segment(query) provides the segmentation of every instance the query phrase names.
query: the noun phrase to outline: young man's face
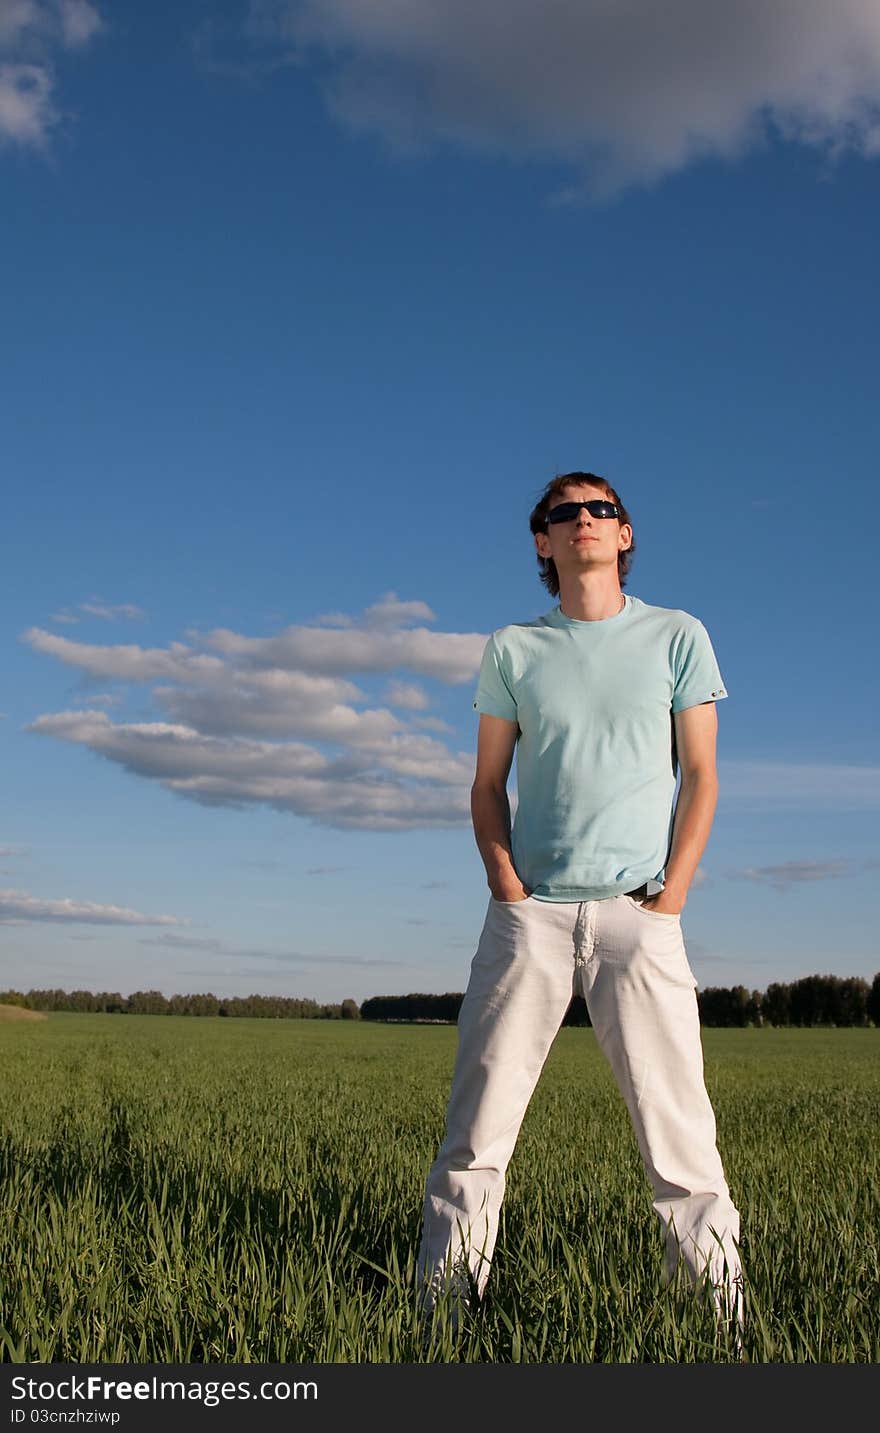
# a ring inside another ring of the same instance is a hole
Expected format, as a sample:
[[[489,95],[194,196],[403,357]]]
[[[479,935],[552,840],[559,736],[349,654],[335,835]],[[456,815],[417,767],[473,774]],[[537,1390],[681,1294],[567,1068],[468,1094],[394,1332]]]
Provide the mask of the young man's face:
[[[594,570],[613,567],[616,571],[618,551],[629,549],[632,537],[631,526],[614,518],[594,518],[586,508],[581,508],[574,520],[556,524],[548,524],[544,532],[533,535],[537,551],[543,559],[552,558],[559,574]],[[590,484],[579,485],[564,488],[562,494],[554,495],[548,506],[552,509],[566,502],[596,499],[608,501],[608,495],[603,489]]]

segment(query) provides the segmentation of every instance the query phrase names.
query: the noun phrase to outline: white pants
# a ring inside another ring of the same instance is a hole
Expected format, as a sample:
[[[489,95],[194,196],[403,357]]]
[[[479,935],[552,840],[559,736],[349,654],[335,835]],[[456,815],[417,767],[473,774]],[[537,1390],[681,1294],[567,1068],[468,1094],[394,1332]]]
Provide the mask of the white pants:
[[[630,895],[578,903],[542,902],[533,897],[509,904],[491,898],[458,1022],[458,1052],[448,1108],[446,1136],[427,1179],[419,1268],[424,1308],[430,1310],[440,1289],[468,1283],[468,1269],[479,1295],[485,1290],[494,1249],[507,1168],[529,1100],[573,994],[584,995],[595,1034],[626,1102],[665,1236],[665,1273],[670,1278],[681,1257],[693,1279],[710,1282],[718,1315],[741,1322],[738,1212],[732,1203],[717,1148],[715,1118],[705,1087],[695,980],[688,964],[679,915],[652,912]]]

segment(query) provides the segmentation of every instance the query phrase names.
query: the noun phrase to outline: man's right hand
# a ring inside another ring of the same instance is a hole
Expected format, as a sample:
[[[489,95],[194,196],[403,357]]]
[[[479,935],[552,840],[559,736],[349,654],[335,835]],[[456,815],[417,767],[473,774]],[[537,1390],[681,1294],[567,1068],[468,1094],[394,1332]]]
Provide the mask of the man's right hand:
[[[514,903],[527,899],[532,893],[531,889],[526,887],[520,882],[490,887],[491,894],[495,900],[504,903]]]

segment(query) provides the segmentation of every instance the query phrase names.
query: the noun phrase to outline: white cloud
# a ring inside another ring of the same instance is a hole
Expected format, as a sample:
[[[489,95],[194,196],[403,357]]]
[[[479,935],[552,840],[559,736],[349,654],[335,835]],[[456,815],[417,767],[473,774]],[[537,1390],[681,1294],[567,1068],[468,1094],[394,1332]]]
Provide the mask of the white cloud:
[[[0,64],[0,144],[4,141],[39,147],[44,144],[49,130],[57,119],[57,112],[52,101],[53,78],[47,68],[36,64]]]
[[[194,655],[187,645],[175,642],[166,649],[147,649],[134,645],[107,646],[74,642],[40,628],[29,628],[21,637],[37,651],[52,656],[95,677],[108,677],[134,681],[145,681],[163,678],[184,681],[221,672],[224,665],[220,659],[205,655]]]
[[[856,868],[854,861],[836,860],[828,862],[806,861],[791,861],[774,865],[744,868],[730,873],[733,879],[742,879],[784,890],[794,885],[841,878],[854,874]]]
[[[334,614],[336,626],[296,625],[273,637],[247,637],[231,631],[190,632],[192,646],[173,641],[167,648],[81,643],[35,627],[22,635],[33,648],[93,677],[155,683],[151,694],[166,719],[115,723],[94,702],[87,709],[40,714],[26,729],[81,746],[188,799],[214,806],[268,805],[332,827],[383,829],[463,825],[468,819],[473,756],[453,750],[425,728],[446,734],[447,724],[422,714],[430,699],[422,685],[394,677],[388,691],[399,712],[375,704],[346,673],[383,673],[406,668],[448,684],[474,680],[486,638],[484,634],[437,633],[405,624],[437,619],[422,601],[402,601],[391,591],[360,615]],[[209,645],[220,655],[197,650]]]
[[[455,685],[471,680],[478,669],[487,634],[432,632],[423,627],[403,629],[405,624],[418,618],[436,620],[424,602],[400,602],[390,593],[382,601],[367,609],[359,618],[333,613],[334,628],[318,625],[330,620],[326,615],[313,625],[292,625],[272,637],[249,637],[220,627],[205,634],[188,631],[191,642],[222,654],[218,657],[193,652],[193,647],[175,641],[166,649],[146,649],[136,645],[101,645],[76,642],[34,626],[21,635],[33,648],[96,676],[141,681],[165,678],[186,683],[198,677],[208,680],[225,675],[229,661],[237,667],[242,680],[257,681],[247,673],[261,670],[274,672],[273,681],[279,683],[285,672],[333,676],[355,672],[389,672],[399,668]],[[354,696],[358,689],[349,687],[347,695]]]
[[[45,147],[52,129],[59,121],[60,113],[54,99],[53,57],[59,48],[70,50],[83,48],[104,26],[97,8],[86,0],[0,0],[0,147],[5,143],[36,148]]]
[[[221,663],[212,683],[186,687],[155,687],[154,697],[173,720],[214,735],[241,733],[269,736],[301,735],[333,741],[351,738],[358,732],[366,739],[403,728],[401,722],[385,709],[358,713],[349,703],[366,700],[364,694],[356,685],[340,677],[327,677],[275,669],[243,672]]]
[[[127,603],[112,605],[104,603],[98,598],[94,598],[89,601],[80,603],[78,610],[89,615],[112,621],[122,618],[133,620],[143,619],[146,615],[140,607],[134,604]],[[79,615],[68,608],[63,608],[52,614],[50,620],[59,624],[78,624],[81,619]]]
[[[42,27],[44,6],[35,0],[0,0],[0,47],[6,48],[13,46],[25,38],[28,32],[38,32]]]
[[[317,626],[341,627],[349,628],[355,625],[355,621],[350,615],[337,612],[332,612],[319,615],[313,621],[312,625]]]
[[[88,0],[0,0],[0,48],[9,49],[60,43],[65,48],[76,49],[86,43],[103,28],[103,22],[97,8]]]
[[[390,705],[415,711],[425,710],[429,705],[429,699],[424,689],[417,684],[394,681],[389,684],[386,694],[386,699]]]
[[[103,28],[103,23],[97,9],[86,0],[60,0],[62,31],[65,45],[70,48],[78,48],[86,43]]]
[[[632,182],[652,182],[703,157],[736,158],[774,131],[791,140],[838,155],[847,150],[874,156],[880,149],[880,6],[872,0],[685,0],[578,0],[443,0],[257,0],[251,0],[246,33],[321,57],[327,103],[336,118],[355,131],[375,133],[399,151],[415,151],[440,142],[481,152],[565,162],[589,188],[610,191]]]
[[[44,899],[35,897],[26,892],[0,889],[0,924],[11,923],[17,924],[37,922],[129,925],[175,925],[184,923],[170,915],[151,916],[130,909],[68,899]]]
[[[127,603],[112,605],[104,603],[99,599],[94,599],[80,604],[80,610],[92,615],[108,620],[115,620],[122,618],[133,620],[143,619],[145,615],[144,611],[138,605]]]
[[[121,694],[115,693],[90,692],[83,695],[75,695],[71,699],[76,705],[83,705],[87,703],[91,706],[97,705],[108,706],[118,706],[122,700]]]
[[[389,591],[376,603],[365,609],[363,616],[363,625],[369,627],[384,628],[403,627],[415,621],[436,621],[435,614],[428,605],[420,601],[400,601],[395,592]]]
[[[362,613],[359,620],[346,613],[331,612],[318,615],[310,625],[317,626],[348,629],[356,626],[375,628],[405,626],[414,621],[435,621],[436,617],[431,608],[423,601],[401,601],[393,591],[389,591]]]
[[[277,743],[207,737],[188,727],[163,723],[112,723],[104,711],[82,711],[40,716],[26,729],[79,744],[138,775],[159,781],[165,788],[205,806],[267,805],[332,827],[395,830],[432,826],[458,826],[468,817],[472,761],[468,754],[454,754],[433,739],[403,732],[369,744],[362,751],[352,747],[334,759],[303,743]]]
[[[454,729],[450,724],[436,717],[418,717],[413,719],[413,725],[420,728],[440,732],[451,733]]]
[[[355,627],[339,630],[292,626],[271,638],[249,638],[224,629],[215,629],[204,636],[205,645],[244,666],[288,668],[328,673],[355,672],[385,672],[401,668],[448,683],[462,683],[471,679],[478,668],[486,635],[431,632],[423,628],[400,631]]]

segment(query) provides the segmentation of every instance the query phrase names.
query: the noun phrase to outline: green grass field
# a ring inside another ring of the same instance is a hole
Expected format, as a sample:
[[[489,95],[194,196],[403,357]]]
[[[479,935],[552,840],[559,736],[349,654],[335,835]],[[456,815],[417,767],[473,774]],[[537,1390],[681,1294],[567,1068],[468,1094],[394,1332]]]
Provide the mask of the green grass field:
[[[443,1320],[427,1348],[420,1340],[413,1290],[424,1177],[439,1145],[455,1047],[455,1029],[334,1022],[56,1014],[44,1021],[1,1023],[0,1343],[4,1360],[50,1362],[707,1362],[731,1357],[715,1344],[711,1315],[679,1287],[661,1288],[661,1237],[625,1110],[590,1030],[562,1030],[526,1117],[510,1171],[488,1298],[456,1335]],[[880,1029],[858,1030],[703,1030],[707,1083],[718,1116],[719,1142],[732,1192],[742,1212],[748,1319],[744,1352],[754,1362],[880,1362]]]

